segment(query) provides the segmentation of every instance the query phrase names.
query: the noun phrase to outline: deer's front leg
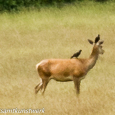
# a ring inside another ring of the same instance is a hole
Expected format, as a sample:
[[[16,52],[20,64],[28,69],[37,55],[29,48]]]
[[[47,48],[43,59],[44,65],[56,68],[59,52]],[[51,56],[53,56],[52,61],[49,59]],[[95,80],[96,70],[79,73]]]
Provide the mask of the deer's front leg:
[[[79,95],[80,93],[80,83],[82,81],[78,78],[74,76],[73,79],[76,91],[76,94]]]

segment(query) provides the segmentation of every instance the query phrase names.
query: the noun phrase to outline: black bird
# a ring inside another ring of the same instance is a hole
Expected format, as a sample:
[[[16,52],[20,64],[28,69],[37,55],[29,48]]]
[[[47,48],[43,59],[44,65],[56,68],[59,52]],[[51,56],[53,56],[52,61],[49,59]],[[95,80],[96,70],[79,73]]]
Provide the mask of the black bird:
[[[98,33],[98,35],[95,39],[95,43],[97,43],[100,39],[100,35]]]
[[[82,50],[80,50],[74,54],[73,53],[73,57],[72,55],[71,58],[76,57],[76,58],[80,55]]]
[[[95,38],[95,42],[96,44],[100,39],[100,35],[98,34],[99,35]],[[93,41],[88,39],[88,40],[92,45],[94,42]]]

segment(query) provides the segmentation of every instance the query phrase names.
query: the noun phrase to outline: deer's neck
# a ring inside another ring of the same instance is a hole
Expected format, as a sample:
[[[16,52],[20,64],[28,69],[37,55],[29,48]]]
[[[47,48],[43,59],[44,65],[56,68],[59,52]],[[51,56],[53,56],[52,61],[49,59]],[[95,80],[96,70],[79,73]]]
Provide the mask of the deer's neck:
[[[94,46],[94,47],[91,54],[88,59],[87,64],[87,71],[88,71],[94,67],[98,58],[99,52],[98,53],[98,48]]]

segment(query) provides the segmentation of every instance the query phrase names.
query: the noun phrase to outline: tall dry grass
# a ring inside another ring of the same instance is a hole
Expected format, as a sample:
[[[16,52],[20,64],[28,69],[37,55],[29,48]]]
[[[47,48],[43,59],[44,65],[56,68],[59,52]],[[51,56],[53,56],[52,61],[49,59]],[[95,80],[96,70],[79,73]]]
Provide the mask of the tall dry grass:
[[[114,51],[115,37],[114,38],[115,30],[115,10],[114,3],[108,3],[104,4],[88,2],[89,3],[84,3],[71,5],[67,5],[60,9],[53,7],[43,8],[39,11],[34,10],[28,12],[26,11],[12,14],[6,13],[0,14],[0,60],[1,58],[0,67],[0,109],[10,109],[14,108],[23,109],[38,109],[45,108],[45,115],[109,115],[113,115],[115,112],[115,71],[115,58],[114,60],[115,55]],[[70,58],[71,55],[80,49],[83,49],[82,53],[79,57],[86,58],[91,54],[92,47],[87,41],[88,38],[94,40],[98,33],[101,35],[101,39],[104,39],[104,46],[105,54],[99,57],[95,67],[88,73],[86,77],[81,83],[81,93],[78,99],[76,95],[73,82],[63,83],[57,82],[53,80],[49,83],[44,96],[41,96],[40,94],[34,95],[34,87],[39,83],[39,78],[35,69],[36,64],[43,59],[50,58]]]

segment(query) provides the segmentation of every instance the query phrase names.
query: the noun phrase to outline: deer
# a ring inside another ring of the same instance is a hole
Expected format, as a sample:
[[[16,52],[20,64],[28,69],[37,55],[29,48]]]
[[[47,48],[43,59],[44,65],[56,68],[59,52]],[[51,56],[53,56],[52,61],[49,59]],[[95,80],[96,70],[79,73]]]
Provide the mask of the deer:
[[[57,81],[62,82],[73,81],[75,86],[76,94],[79,95],[80,93],[80,86],[81,80],[85,78],[86,74],[94,67],[98,59],[99,55],[104,53],[104,50],[102,49],[102,45],[104,41],[102,39],[100,42],[100,35],[98,35],[95,39],[93,43],[93,41],[88,39],[88,42],[93,45],[93,48],[91,53],[89,57],[90,58],[83,59],[85,58],[80,58],[64,59],[45,59],[41,61],[41,62],[36,65],[36,69],[38,73],[40,78],[40,82],[35,88],[35,94],[37,94],[40,89],[42,92],[43,95],[45,91],[47,85],[51,79],[53,79]]]

